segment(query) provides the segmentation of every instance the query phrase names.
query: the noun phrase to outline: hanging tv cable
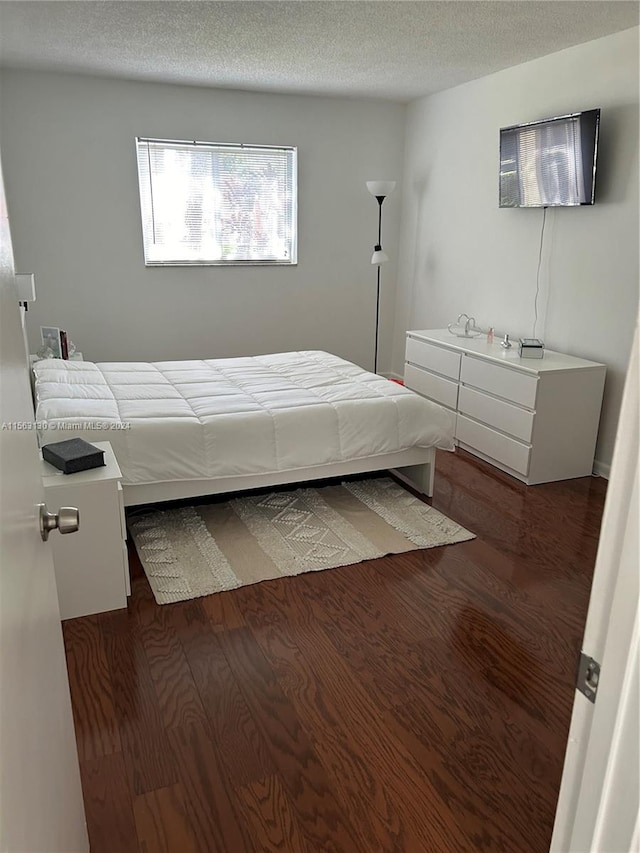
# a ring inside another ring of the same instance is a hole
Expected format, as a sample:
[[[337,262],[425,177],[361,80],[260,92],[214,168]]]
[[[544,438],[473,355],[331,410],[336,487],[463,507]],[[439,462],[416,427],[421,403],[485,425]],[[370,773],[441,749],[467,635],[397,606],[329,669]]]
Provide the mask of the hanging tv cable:
[[[547,208],[546,205],[543,209],[543,215],[540,239],[539,253],[536,280],[536,290],[534,302],[534,320],[532,338],[536,339],[536,330],[538,319],[538,302],[540,287],[540,275],[544,238],[544,234]]]

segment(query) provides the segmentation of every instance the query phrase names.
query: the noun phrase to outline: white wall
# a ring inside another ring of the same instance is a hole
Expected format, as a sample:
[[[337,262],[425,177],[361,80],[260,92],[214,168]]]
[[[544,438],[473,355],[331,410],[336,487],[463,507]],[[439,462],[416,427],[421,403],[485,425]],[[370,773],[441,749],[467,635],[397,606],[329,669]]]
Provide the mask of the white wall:
[[[498,209],[499,127],[596,107],[602,108],[595,206],[548,210],[540,284],[540,319],[535,333],[550,348],[602,362],[608,366],[604,405],[596,457],[604,470],[610,464],[623,386],[635,322],[639,280],[638,85],[638,28],[541,58],[424,99],[413,101],[408,110],[393,368],[399,375],[403,372],[404,334],[407,329],[443,328],[463,311],[475,317],[482,327],[492,326],[513,338],[532,335],[537,266],[543,212],[539,209]]]
[[[37,349],[40,324],[63,327],[89,360],[148,360],[226,356],[299,349],[326,349],[372,369],[375,317],[375,271],[369,261],[377,235],[377,204],[365,188],[366,179],[401,179],[406,107],[383,101],[259,94],[108,79],[85,76],[6,70],[2,73],[0,139],[18,271],[36,273],[38,300],[27,315],[31,345]],[[299,264],[295,267],[145,269],[143,262],[134,136],[298,145],[299,187]],[[385,267],[384,338],[380,367],[389,366],[393,322],[395,269],[392,262]],[[390,248],[398,245],[400,191],[385,203],[385,234]]]

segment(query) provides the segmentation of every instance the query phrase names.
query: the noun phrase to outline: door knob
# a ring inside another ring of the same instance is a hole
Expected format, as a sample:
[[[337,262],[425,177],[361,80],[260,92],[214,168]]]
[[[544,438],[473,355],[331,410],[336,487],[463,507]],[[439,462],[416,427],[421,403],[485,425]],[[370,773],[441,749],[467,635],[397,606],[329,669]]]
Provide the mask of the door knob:
[[[50,531],[57,529],[62,534],[72,533],[78,531],[80,522],[79,515],[79,510],[75,507],[61,507],[57,514],[48,512],[46,505],[43,503],[39,505],[39,527],[42,540],[47,542]]]

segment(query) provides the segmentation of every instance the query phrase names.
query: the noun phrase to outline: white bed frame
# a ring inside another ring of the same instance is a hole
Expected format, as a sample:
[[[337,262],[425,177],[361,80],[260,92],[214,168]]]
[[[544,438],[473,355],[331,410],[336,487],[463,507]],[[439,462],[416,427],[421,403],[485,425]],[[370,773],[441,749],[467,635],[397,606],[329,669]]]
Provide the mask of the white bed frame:
[[[262,474],[199,480],[171,481],[149,484],[123,486],[125,507],[239,491],[276,486],[378,471],[393,470],[396,475],[415,489],[431,497],[433,493],[435,470],[435,448],[413,448],[405,451],[326,465]]]

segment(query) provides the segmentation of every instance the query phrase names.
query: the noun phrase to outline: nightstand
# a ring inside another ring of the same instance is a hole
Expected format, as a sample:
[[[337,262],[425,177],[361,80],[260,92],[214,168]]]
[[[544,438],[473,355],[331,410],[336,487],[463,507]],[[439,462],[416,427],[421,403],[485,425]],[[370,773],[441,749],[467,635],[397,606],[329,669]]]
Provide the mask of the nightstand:
[[[52,545],[61,619],[67,619],[126,607],[130,587],[123,494],[120,469],[109,442],[95,442],[95,446],[105,452],[105,466],[67,475],[42,460],[42,476],[45,492],[45,498],[49,511],[56,513],[61,506],[73,506],[79,509],[80,524],[77,533],[64,535],[54,532],[49,539]]]

